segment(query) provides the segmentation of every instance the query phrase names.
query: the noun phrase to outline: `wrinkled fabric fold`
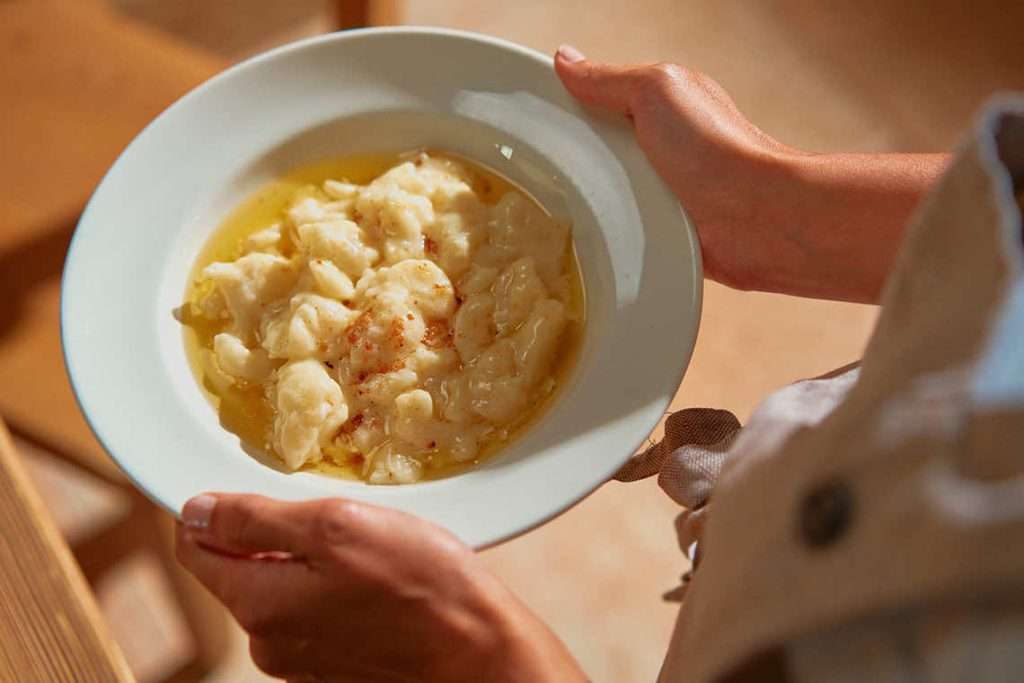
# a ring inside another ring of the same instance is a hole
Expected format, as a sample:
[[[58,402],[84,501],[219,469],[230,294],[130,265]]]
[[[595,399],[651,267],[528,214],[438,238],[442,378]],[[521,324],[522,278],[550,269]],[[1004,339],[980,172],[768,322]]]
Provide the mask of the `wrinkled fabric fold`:
[[[659,485],[674,501],[687,508],[696,509],[706,502],[725,460],[726,454],[741,426],[739,420],[729,411],[706,408],[688,408],[670,414],[666,421],[664,438],[629,460],[615,475],[615,479],[625,482],[635,481],[657,475]]]

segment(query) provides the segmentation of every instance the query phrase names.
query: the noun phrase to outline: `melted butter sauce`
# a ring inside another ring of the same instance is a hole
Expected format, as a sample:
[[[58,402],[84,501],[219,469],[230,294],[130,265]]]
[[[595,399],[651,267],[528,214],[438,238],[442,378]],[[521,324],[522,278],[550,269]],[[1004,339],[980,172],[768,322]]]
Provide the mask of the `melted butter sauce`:
[[[237,436],[249,453],[269,453],[274,411],[262,385],[234,384],[217,369],[213,356],[213,337],[229,328],[228,320],[211,320],[192,314],[192,307],[209,293],[200,282],[202,270],[211,263],[237,260],[242,254],[242,244],[248,236],[280,221],[296,194],[312,185],[320,187],[327,178],[364,185],[421,150],[400,153],[345,156],[304,165],[265,185],[239,204],[216,229],[201,250],[191,271],[179,317],[183,325],[186,354],[196,379],[217,411],[223,427]],[[424,480],[436,479],[464,472],[495,454],[539,419],[551,405],[568,379],[582,341],[585,319],[585,298],[577,259],[570,239],[570,247],[565,257],[570,289],[567,311],[568,321],[549,374],[554,384],[551,390],[531,402],[531,409],[510,425],[498,431],[499,435],[483,441],[477,457],[468,463],[453,463],[443,454],[424,458]],[[537,203],[531,195],[494,171],[461,157],[428,149],[431,156],[452,158],[464,165],[472,175],[472,189],[485,204],[494,205],[509,191],[515,190]],[[324,461],[302,468],[344,478],[359,480],[360,467],[326,446]],[[285,256],[295,249],[285,238],[280,247]],[[260,459],[283,469],[277,457]]]

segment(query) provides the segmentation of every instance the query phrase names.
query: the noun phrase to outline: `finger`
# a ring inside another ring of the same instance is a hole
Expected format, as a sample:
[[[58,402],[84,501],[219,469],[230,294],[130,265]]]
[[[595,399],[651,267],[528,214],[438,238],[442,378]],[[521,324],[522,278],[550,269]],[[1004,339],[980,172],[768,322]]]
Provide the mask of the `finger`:
[[[687,511],[680,514],[675,521],[678,542],[681,550],[696,563],[695,557],[691,555],[691,545],[698,544],[702,536],[706,520],[707,506],[693,511]]]
[[[297,612],[322,590],[320,577],[304,562],[293,560],[276,560],[243,558],[222,554],[202,546],[190,530],[179,524],[176,530],[176,555],[180,563],[225,605],[244,629],[250,633],[261,634],[277,632],[281,628],[294,622]]]
[[[561,46],[556,54],[555,61],[555,70],[567,90],[576,98],[586,103],[605,107],[622,114],[630,115],[630,104],[636,84],[637,72],[635,68],[604,64],[588,60],[574,48],[567,46]]]
[[[187,501],[182,511],[182,520],[200,544],[215,548],[226,554],[249,555],[272,553],[286,553],[301,559],[315,554],[326,542],[324,531],[358,525],[356,515],[345,513],[345,508],[358,506],[353,502],[327,499],[297,503],[283,502],[256,495],[204,494]]]

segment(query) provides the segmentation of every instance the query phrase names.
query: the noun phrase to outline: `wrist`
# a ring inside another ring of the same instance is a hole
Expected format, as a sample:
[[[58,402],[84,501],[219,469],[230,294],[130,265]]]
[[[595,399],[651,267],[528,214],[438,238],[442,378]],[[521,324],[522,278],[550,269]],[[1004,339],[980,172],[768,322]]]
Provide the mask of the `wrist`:
[[[920,200],[941,174],[948,158],[944,155],[870,154],[791,154],[779,167],[783,177],[776,219],[779,238],[777,266],[767,271],[766,290],[795,295],[867,303],[877,302],[901,244],[906,225]]]
[[[500,683],[525,681],[543,683],[547,681],[572,683],[586,678],[565,646],[549,628],[492,575],[483,573],[466,582],[470,596],[461,619],[467,646],[460,655],[439,664],[439,675],[432,679],[450,681],[485,680]]]
[[[698,210],[692,212],[700,232],[706,277],[733,288],[748,291],[790,292],[806,274],[808,246],[814,237],[808,233],[808,223],[801,214],[813,190],[808,180],[807,160],[811,155],[779,145],[745,149],[736,156],[729,183],[723,183],[726,192],[694,207],[714,208],[703,217]]]
[[[828,165],[827,155],[785,149],[772,155],[766,186],[772,190],[762,198],[762,231],[765,248],[761,250],[752,277],[756,290],[802,296],[814,296],[824,276],[820,269],[842,255],[834,241],[835,236],[822,228],[827,224],[828,202],[823,200],[821,168]]]
[[[517,608],[506,612],[507,620],[501,630],[502,650],[508,655],[503,671],[494,671],[488,680],[499,681],[521,681],[563,683],[585,683],[587,678],[566,646],[550,628],[516,598],[512,597]]]
[[[818,298],[870,301],[876,295],[884,276],[879,275],[877,261],[882,254],[861,225],[880,201],[879,193],[862,192],[857,176],[859,172],[869,177],[872,170],[851,155],[806,153],[786,147],[760,153],[746,163],[756,170],[757,182],[749,184],[747,213],[735,227],[732,265],[734,269],[723,282],[735,288]]]

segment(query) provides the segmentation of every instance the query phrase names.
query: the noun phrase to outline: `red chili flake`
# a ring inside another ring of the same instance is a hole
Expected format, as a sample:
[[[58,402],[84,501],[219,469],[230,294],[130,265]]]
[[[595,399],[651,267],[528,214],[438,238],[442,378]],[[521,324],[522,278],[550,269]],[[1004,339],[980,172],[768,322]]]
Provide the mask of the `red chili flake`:
[[[364,418],[362,413],[358,413],[351,418],[339,428],[338,435],[348,435],[355,431],[362,423]]]
[[[398,359],[389,365],[383,365],[375,371],[376,373],[383,374],[396,371],[401,369],[405,367],[405,361],[401,359]]]
[[[366,311],[359,316],[354,322],[350,324],[346,331],[347,340],[351,345],[356,345],[365,334],[369,326],[370,320],[370,311]]]
[[[365,457],[360,453],[355,453],[350,456],[350,463],[354,466],[362,466],[365,461]]]
[[[436,255],[438,252],[438,245],[432,238],[428,237],[424,237],[424,250],[427,254]]]
[[[450,345],[452,342],[450,332],[446,323],[442,320],[436,320],[428,323],[422,341],[426,346],[433,348],[437,348]]]
[[[436,447],[436,441],[432,440],[428,443],[428,448],[430,448],[432,449]]]
[[[407,319],[411,321],[414,320],[414,316],[412,313],[408,313],[406,317]]]
[[[396,318],[391,321],[388,333],[389,342],[392,347],[401,348],[405,344],[404,335],[404,323],[400,318]]]

